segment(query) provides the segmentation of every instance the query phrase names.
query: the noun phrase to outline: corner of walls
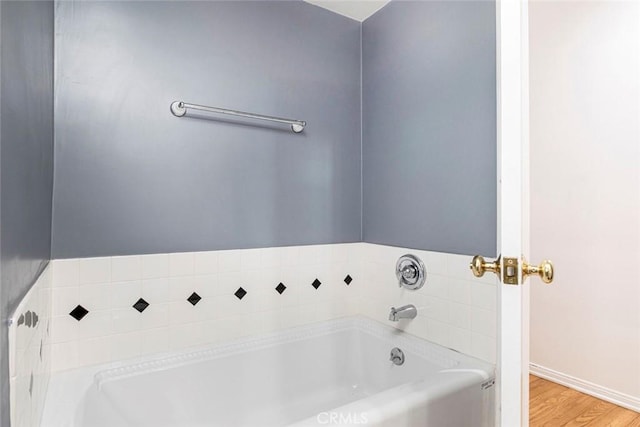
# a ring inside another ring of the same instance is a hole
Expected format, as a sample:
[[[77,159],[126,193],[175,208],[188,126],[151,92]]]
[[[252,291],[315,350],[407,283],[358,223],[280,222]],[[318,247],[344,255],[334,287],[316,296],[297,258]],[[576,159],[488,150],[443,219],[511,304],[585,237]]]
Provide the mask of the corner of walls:
[[[363,241],[456,253],[494,253],[496,246],[497,191],[496,182],[496,78],[495,7],[493,2],[411,2],[393,1],[362,23],[363,145]]]
[[[10,394],[16,390],[9,385],[16,377],[10,368],[8,315],[23,301],[28,300],[39,280],[45,276],[51,255],[51,203],[52,191],[53,109],[53,1],[37,2],[0,2],[0,171],[0,319],[0,425],[8,427],[16,415],[10,404]],[[39,386],[43,381],[35,381],[30,388],[32,394],[43,388]],[[13,425],[27,425],[17,421]]]
[[[51,290],[52,278],[52,267],[49,263],[44,269],[34,284],[20,303],[11,317],[11,323],[8,329],[9,339],[10,416],[12,427],[30,427],[39,425],[42,417],[51,371],[51,347],[50,343],[51,333],[50,323],[52,306]]]
[[[360,23],[360,47],[359,51],[360,59],[360,76],[359,74],[360,82],[360,136],[360,241],[364,243],[364,168],[363,147],[364,139],[363,135],[364,131],[363,110],[363,32],[363,23]]]
[[[9,395],[10,389],[10,383],[3,378],[8,371],[8,353],[2,350],[8,342],[8,329],[0,326],[0,396],[5,396]],[[0,401],[0,426],[10,426],[10,404]],[[5,304],[2,289],[1,276],[2,278],[2,264],[0,261],[0,324],[5,322],[6,317],[5,310]],[[2,138],[1,134],[2,124],[2,104],[0,101],[0,192],[2,185],[2,172],[1,168],[2,160]],[[1,53],[2,49],[2,8],[0,3],[0,83],[2,80],[2,57]],[[2,252],[2,227],[0,227],[0,260]],[[0,225],[1,221],[2,203],[0,198]],[[0,98],[2,96],[0,87]]]
[[[496,173],[495,6],[491,3],[391,2],[361,24],[361,212],[365,281],[360,313],[428,340],[494,363],[496,359],[496,303],[498,290],[492,278],[478,280],[469,275],[468,264],[470,252],[493,256],[496,251]],[[428,269],[427,284],[417,292],[400,289],[396,285],[395,262],[404,253],[413,253],[422,258]],[[388,322],[389,307],[408,303],[418,306],[418,317],[410,321]]]
[[[2,350],[3,344],[8,343],[8,330],[0,326],[0,396],[7,396],[8,392],[9,382],[4,380],[4,373],[8,371],[8,353]],[[7,406],[5,402],[0,402],[0,426],[9,425],[10,405]],[[0,323],[4,323],[6,316],[4,308],[5,304],[2,289],[1,276],[2,278],[2,264],[0,261]],[[1,133],[2,125],[2,104],[0,101],[0,191],[2,186],[2,173],[1,169],[2,159],[2,152],[1,148],[2,142],[2,137]],[[2,51],[2,8],[0,3],[0,52]],[[2,251],[2,227],[0,227],[0,260]],[[2,81],[2,56],[0,53],[0,82]],[[1,221],[2,203],[0,198],[0,225]],[[0,98],[1,96],[1,88],[0,90]]]
[[[435,343],[492,363],[496,363],[496,351],[497,287],[494,279],[490,277],[477,279],[470,274],[468,256],[365,243],[362,247],[363,271],[366,285],[361,288],[361,313],[373,319]],[[398,286],[395,274],[395,268],[398,257],[408,253],[416,255],[424,262],[427,273],[427,281],[420,290],[407,290]],[[406,304],[414,304],[418,310],[418,315],[415,319],[392,322],[388,320],[390,307],[397,307]]]

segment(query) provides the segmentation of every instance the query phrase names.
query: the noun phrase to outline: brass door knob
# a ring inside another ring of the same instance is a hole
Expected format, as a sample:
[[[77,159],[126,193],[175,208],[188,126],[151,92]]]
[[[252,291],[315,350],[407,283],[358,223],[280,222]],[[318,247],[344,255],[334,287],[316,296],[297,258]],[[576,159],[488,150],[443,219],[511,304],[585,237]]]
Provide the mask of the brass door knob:
[[[496,273],[500,278],[500,273],[501,269],[500,264],[500,256],[494,261],[488,262],[481,256],[477,255],[474,256],[470,265],[470,267],[475,277],[482,277],[485,272],[491,272]]]
[[[530,275],[538,275],[544,283],[548,284],[552,283],[554,276],[554,268],[552,262],[549,260],[543,260],[538,266],[532,265],[527,264],[525,260],[523,263],[523,279]]]

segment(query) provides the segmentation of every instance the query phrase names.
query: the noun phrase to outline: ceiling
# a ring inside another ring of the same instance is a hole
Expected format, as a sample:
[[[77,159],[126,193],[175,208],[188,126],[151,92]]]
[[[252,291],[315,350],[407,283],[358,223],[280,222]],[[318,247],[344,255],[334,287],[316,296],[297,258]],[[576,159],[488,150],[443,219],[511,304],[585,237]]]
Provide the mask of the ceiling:
[[[391,0],[305,0],[306,2],[329,10],[361,22],[365,20],[386,5]]]

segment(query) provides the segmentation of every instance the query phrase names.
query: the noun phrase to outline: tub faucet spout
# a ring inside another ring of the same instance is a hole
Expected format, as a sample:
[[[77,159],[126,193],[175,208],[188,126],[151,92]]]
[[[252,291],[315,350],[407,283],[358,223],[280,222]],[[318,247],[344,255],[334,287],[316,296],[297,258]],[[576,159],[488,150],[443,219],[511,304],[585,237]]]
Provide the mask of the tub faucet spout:
[[[392,307],[389,316],[389,321],[398,321],[403,318],[412,319],[416,317],[417,313],[417,309],[413,304],[409,304],[398,308]]]

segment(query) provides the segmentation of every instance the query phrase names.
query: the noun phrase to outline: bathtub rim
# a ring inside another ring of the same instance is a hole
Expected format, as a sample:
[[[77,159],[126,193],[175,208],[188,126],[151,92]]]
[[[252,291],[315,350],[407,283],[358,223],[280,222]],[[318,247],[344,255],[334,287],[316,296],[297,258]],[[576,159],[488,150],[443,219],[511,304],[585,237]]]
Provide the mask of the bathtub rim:
[[[115,362],[104,365],[95,365],[94,383],[99,387],[105,383],[134,376],[171,369],[211,360],[216,360],[254,350],[270,348],[278,345],[300,341],[333,334],[339,332],[355,330],[385,341],[394,338],[396,346],[400,346],[406,352],[416,354],[442,369],[462,369],[473,366],[480,371],[488,371],[488,378],[494,368],[492,364],[423,339],[406,332],[361,315],[353,315],[284,329],[279,331],[236,339],[221,343],[195,347],[188,349],[161,353]]]

